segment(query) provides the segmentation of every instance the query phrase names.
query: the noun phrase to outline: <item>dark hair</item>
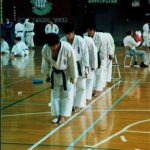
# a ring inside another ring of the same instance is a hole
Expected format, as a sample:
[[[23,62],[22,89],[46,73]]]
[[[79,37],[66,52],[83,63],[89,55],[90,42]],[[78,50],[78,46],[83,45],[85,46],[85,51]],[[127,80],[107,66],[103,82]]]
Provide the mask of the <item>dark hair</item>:
[[[59,38],[58,34],[52,33],[50,33],[46,35],[46,44],[50,45],[48,46],[53,46],[59,43]]]
[[[87,26],[86,24],[86,29],[91,30],[96,30],[96,25],[94,24],[88,24]]]
[[[50,22],[54,22],[56,21],[52,18],[50,18],[49,20]]]
[[[132,33],[131,29],[130,31],[128,31],[127,30],[126,35],[131,35]]]
[[[74,32],[75,29],[73,24],[71,23],[68,23],[64,24],[64,25],[62,29],[62,32],[65,33],[70,33]]]
[[[21,41],[21,37],[15,37],[14,40],[19,41]]]

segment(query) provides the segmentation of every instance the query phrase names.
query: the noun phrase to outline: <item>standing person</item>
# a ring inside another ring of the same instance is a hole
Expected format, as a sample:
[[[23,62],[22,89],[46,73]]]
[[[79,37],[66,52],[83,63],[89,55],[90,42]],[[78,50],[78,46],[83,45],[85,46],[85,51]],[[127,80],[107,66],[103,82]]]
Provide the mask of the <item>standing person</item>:
[[[54,19],[50,19],[49,23],[45,26],[45,34],[51,33],[55,33],[58,34],[59,30],[58,26],[54,23]]]
[[[139,50],[135,47],[138,47],[141,43],[141,41],[137,42],[135,41],[133,37],[133,32],[131,31],[129,31],[125,34],[127,34],[125,38],[123,40],[124,45],[126,49],[126,53],[127,55],[131,55],[134,56],[134,65],[138,65],[137,64],[136,56],[140,56],[142,61],[140,67],[147,67],[149,66],[145,64],[146,62],[146,55],[145,51],[141,50]]]
[[[9,46],[7,42],[5,41],[3,36],[2,35],[0,43],[1,45],[1,53],[5,53],[4,54],[6,53],[9,54],[10,53],[9,50]]]
[[[89,72],[88,76],[86,80],[86,100],[91,100],[92,98],[92,94],[94,83],[94,74],[97,67],[97,49],[94,42],[92,38],[87,36],[84,36],[84,39],[86,43],[88,49],[89,55]]]
[[[144,41],[142,45],[148,47],[150,47],[150,17],[149,19],[143,26],[143,39]]]
[[[24,24],[25,32],[25,43],[26,43],[28,47],[33,48],[35,46],[34,43],[34,35],[35,35],[34,31],[34,27],[35,25],[32,19],[26,19]]]
[[[23,42],[24,40],[24,35],[25,29],[23,24],[23,20],[20,21],[19,19],[15,25],[15,37],[20,37]]]
[[[94,89],[93,96],[97,96],[97,95],[99,91],[103,91],[103,89],[105,86],[106,82],[105,78],[106,74],[105,75],[107,64],[107,54],[105,34],[101,32],[96,32],[96,28],[95,25],[91,25],[89,24],[86,29],[87,31],[88,32],[84,34],[90,37],[94,40],[94,42],[97,48],[98,67],[95,72],[95,85]]]
[[[56,118],[51,122],[56,123],[61,123],[65,121],[65,117],[69,117],[71,116],[73,101],[73,86],[77,79],[77,69],[75,56],[72,48],[71,45],[66,42],[60,41],[58,35],[54,33],[51,33],[46,35],[46,43],[43,48],[42,51],[42,63],[41,67],[42,73],[43,73],[47,76],[46,79],[47,82],[51,82],[51,90],[52,88],[51,95],[51,108],[52,114],[56,116]]]
[[[6,18],[6,20],[3,25],[4,33],[4,38],[9,45],[10,47],[12,43],[12,35],[13,27],[13,23],[8,19],[10,18]]]
[[[66,41],[71,44],[73,49],[75,53],[76,61],[77,61],[76,63],[78,70],[79,77],[78,78],[75,87],[75,94],[73,108],[74,111],[78,110],[86,106],[86,79],[88,74],[89,60],[89,55],[88,50],[86,44],[84,40],[81,36],[75,34],[74,29],[75,31],[73,24],[69,23],[68,23],[63,26],[63,33],[65,33],[65,36],[60,40],[65,41]]]

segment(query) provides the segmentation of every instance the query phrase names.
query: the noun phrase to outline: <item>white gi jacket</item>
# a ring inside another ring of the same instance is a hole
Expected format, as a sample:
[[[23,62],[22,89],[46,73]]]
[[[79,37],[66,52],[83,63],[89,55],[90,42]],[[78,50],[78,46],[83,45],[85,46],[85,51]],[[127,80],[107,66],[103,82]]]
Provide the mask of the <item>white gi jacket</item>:
[[[30,34],[35,35],[34,30],[33,32],[35,24],[31,22],[26,21],[24,25],[25,30],[25,34]]]
[[[94,42],[92,38],[87,36],[84,36],[84,39],[86,43],[88,49],[89,55],[89,64],[91,70],[93,67],[94,71],[97,67],[97,49]]]
[[[56,24],[50,25],[52,24],[47,24],[45,27],[45,32],[46,34],[50,33],[54,33],[58,34],[59,30],[58,26]]]
[[[109,33],[105,33],[108,39],[107,47],[108,51],[108,55],[110,55],[114,56],[115,47],[114,40],[111,34]]]
[[[80,76],[84,76],[85,74],[85,69],[86,65],[88,68],[89,64],[89,55],[88,50],[86,46],[86,44],[84,40],[81,36],[77,35],[75,35],[74,38],[72,45],[75,55],[76,59],[76,61],[80,63],[81,67],[81,71],[82,75]],[[65,36],[61,38],[61,41],[67,41],[67,40],[66,36]]]
[[[16,37],[20,37],[23,38],[25,30],[24,27],[24,25],[20,23],[17,23],[15,26],[15,33]]]
[[[11,53],[9,51],[9,45],[8,44],[4,39],[1,44],[1,52],[7,53]]]
[[[51,77],[52,71],[53,71],[52,67],[53,67],[59,70],[64,70],[66,78],[66,81],[69,82],[70,80],[71,79],[75,81],[76,81],[78,76],[76,62],[75,56],[72,48],[71,45],[66,42],[61,41],[61,47],[58,56],[57,61],[55,61],[52,57],[52,53],[50,48],[46,43],[43,47],[42,52],[42,59],[41,72],[50,77]],[[57,85],[63,85],[62,76],[62,74],[55,74],[54,77],[54,86]]]

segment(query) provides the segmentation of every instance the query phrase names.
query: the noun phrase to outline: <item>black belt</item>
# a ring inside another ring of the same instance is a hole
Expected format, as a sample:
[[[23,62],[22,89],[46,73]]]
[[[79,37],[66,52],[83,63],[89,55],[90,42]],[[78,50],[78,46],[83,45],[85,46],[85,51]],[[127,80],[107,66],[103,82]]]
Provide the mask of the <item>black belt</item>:
[[[22,31],[16,31],[19,32],[24,32]]]
[[[98,68],[100,68],[101,63],[100,56],[100,52],[97,52],[98,65]]]
[[[63,84],[64,90],[67,90],[66,77],[64,71],[65,70],[57,70],[56,68],[52,67],[53,70],[51,76],[51,88],[54,89],[54,73],[59,74],[61,73],[62,74]]]
[[[25,31],[25,33],[32,32],[34,31]]]
[[[77,61],[77,65],[78,73],[79,76],[82,76],[81,66],[79,61]]]

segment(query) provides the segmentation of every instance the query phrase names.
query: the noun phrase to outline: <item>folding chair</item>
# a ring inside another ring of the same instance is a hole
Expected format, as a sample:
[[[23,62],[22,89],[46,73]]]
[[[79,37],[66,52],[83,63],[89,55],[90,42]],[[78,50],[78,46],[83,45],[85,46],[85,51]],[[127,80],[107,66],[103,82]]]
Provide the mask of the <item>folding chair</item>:
[[[114,55],[114,61],[115,61],[112,65],[112,67],[114,67],[113,73],[112,77],[114,78],[114,76],[116,73],[117,71],[118,77],[119,80],[121,78],[120,67],[119,69],[120,65],[118,63],[117,57],[118,56]]]

